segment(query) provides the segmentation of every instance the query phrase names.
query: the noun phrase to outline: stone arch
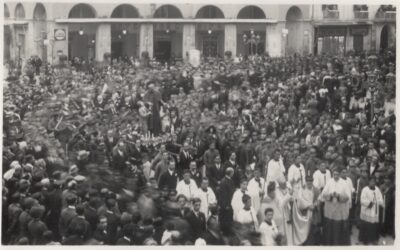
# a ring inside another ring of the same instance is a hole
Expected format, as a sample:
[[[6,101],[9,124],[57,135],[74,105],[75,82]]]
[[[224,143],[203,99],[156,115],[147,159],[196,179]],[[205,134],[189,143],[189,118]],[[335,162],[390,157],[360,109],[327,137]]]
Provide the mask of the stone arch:
[[[35,6],[33,13],[33,20],[34,40],[35,44],[34,44],[37,55],[44,61],[47,59],[47,50],[44,43],[44,40],[47,39],[47,25],[46,21],[47,17],[46,9],[42,3],[37,3]]]
[[[224,15],[221,9],[213,5],[207,5],[202,7],[197,11],[196,18],[224,18]]]
[[[5,18],[9,18],[10,16],[9,8],[8,8],[7,4],[4,3],[4,16]]]
[[[73,6],[71,10],[69,12],[68,18],[95,18],[96,16],[96,12],[94,8],[91,5],[87,4],[76,4],[78,5]]]
[[[112,18],[137,18],[139,17],[139,13],[137,9],[133,6],[129,4],[120,4],[122,5],[118,5],[113,11],[111,15]]]
[[[168,5],[163,5],[156,9],[156,10],[153,16],[155,17],[153,18],[183,18],[183,16],[181,12],[176,6],[166,4]]]
[[[15,18],[18,19],[24,19],[25,17],[25,10],[22,4],[20,3],[18,3],[15,9]]]
[[[301,10],[298,6],[292,6],[287,12],[286,17],[286,21],[297,21],[301,19],[303,19],[303,14]]]
[[[303,18],[303,14],[301,10],[298,6],[292,6],[287,10],[285,21],[286,19],[286,28],[288,32],[286,40],[286,54],[288,54],[301,53],[304,44],[303,25],[302,21],[301,21]]]
[[[251,5],[249,6],[243,7],[239,12],[237,16],[238,19],[266,19],[266,16],[264,12],[261,8],[256,6]]]

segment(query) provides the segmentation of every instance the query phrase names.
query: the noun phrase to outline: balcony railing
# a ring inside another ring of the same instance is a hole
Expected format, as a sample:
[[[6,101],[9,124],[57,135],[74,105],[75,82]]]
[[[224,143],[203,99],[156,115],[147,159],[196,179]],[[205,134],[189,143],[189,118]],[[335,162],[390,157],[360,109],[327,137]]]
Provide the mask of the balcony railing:
[[[339,11],[337,10],[326,10],[324,11],[323,12],[323,18],[326,19],[339,19]]]
[[[376,15],[376,19],[383,20],[391,21],[395,21],[396,19],[396,11],[379,11]]]
[[[355,20],[356,19],[368,19],[369,13],[368,11],[354,11]]]

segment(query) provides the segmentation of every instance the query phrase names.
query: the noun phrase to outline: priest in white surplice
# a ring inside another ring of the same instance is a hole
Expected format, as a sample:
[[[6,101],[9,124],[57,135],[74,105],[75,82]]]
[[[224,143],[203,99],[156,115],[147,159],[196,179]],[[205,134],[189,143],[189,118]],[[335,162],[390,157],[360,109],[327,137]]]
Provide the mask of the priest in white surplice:
[[[286,170],[283,163],[283,158],[282,160],[280,152],[277,148],[274,153],[274,155],[273,159],[270,160],[267,167],[267,175],[266,180],[267,184],[272,181],[278,182],[278,179],[283,176],[284,176]]]
[[[195,197],[199,198],[201,200],[201,204],[200,211],[205,214],[206,218],[206,220],[208,219],[210,215],[210,211],[209,210],[210,206],[216,206],[217,202],[216,197],[213,191],[209,186],[208,188],[209,182],[208,180],[205,176],[202,180],[200,188],[196,191]]]
[[[320,168],[316,170],[313,175],[313,183],[314,187],[318,189],[321,192],[324,188],[326,184],[331,178],[331,173],[329,169],[326,169],[326,163],[324,162],[320,162],[319,167]]]
[[[235,191],[232,198],[231,204],[233,211],[233,220],[237,222],[237,216],[240,210],[243,209],[244,205],[242,199],[244,194],[245,195],[249,195],[247,188],[248,187],[248,183],[247,179],[243,178],[240,182],[240,188]]]
[[[324,241],[326,245],[350,245],[350,232],[348,224],[349,213],[348,206],[348,201],[350,198],[348,194],[348,190],[346,182],[340,177],[341,169],[337,168],[333,168],[333,177],[328,181],[321,194],[320,198],[324,203]]]
[[[301,164],[301,157],[302,156],[298,155],[295,160],[295,163],[291,165],[288,171],[288,180],[292,187],[295,197],[297,194],[298,190],[304,187],[306,182],[305,179],[306,173],[305,175],[305,170],[303,164]]]
[[[313,213],[314,208],[316,208],[317,204],[317,198],[316,200],[313,184],[313,180],[311,176],[306,176],[306,187],[299,189],[293,206],[294,213],[293,214],[293,245],[302,245],[307,239],[309,235],[311,226],[311,221]]]
[[[250,196],[245,194],[242,198],[242,202],[243,206],[241,210],[238,213],[237,217],[237,221],[242,227],[245,231],[254,231],[252,232],[258,231],[259,226],[258,223],[257,215],[253,207],[252,206],[251,198]]]
[[[190,200],[195,197],[196,192],[197,194],[198,188],[196,182],[192,179],[190,177],[190,170],[186,170],[184,171],[183,180],[179,181],[176,188],[177,194],[177,195],[181,194],[185,195],[188,200]]]
[[[254,177],[249,181],[248,186],[248,191],[251,197],[252,203],[252,205],[256,212],[257,213],[259,212],[261,200],[263,199],[264,195],[265,183],[264,178],[261,177],[261,173],[259,169],[257,167],[254,171]]]
[[[274,211],[271,207],[265,209],[264,213],[265,219],[260,224],[259,230],[261,237],[260,235],[261,244],[264,246],[274,246],[279,245],[280,241],[279,239],[281,235],[274,220],[273,221]]]
[[[359,239],[362,243],[367,244],[377,244],[379,239],[379,207],[384,206],[382,193],[375,183],[375,178],[373,175],[369,180],[369,185],[363,188],[360,197],[361,204],[360,221],[361,219],[360,228]]]

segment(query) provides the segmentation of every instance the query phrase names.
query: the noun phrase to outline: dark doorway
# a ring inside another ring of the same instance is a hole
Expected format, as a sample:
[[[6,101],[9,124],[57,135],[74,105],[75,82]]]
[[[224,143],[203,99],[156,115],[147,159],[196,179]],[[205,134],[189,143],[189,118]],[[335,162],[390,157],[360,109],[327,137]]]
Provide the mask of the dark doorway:
[[[162,62],[169,61],[171,57],[171,42],[169,41],[158,41],[155,43],[154,52],[154,57],[158,60]]]
[[[359,52],[363,51],[363,35],[354,35],[353,46],[353,48],[355,52]]]
[[[203,55],[206,57],[216,57],[218,52],[218,43],[216,38],[215,37],[211,37],[209,38],[205,38],[207,39],[203,40]]]
[[[121,41],[113,41],[111,47],[111,54],[113,59],[118,59],[118,58],[123,56],[123,42]]]
[[[388,41],[389,43],[388,34],[389,36],[388,31],[388,27],[386,24],[382,29],[380,39],[380,49],[382,49],[383,50],[388,48]]]

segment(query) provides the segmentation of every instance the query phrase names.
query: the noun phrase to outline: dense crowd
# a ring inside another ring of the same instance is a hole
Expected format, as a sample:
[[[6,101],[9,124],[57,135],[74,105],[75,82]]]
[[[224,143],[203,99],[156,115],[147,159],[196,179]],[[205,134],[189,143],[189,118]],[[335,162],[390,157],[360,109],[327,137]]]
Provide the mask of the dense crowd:
[[[76,60],[65,65],[27,64],[23,71],[10,67],[4,94],[2,244],[31,245],[81,245],[85,244],[132,245],[349,245],[354,228],[359,228],[359,243],[364,244],[378,244],[379,236],[388,235],[394,238],[395,170],[395,51],[386,51],[379,54],[336,57],[326,55],[273,58],[262,56],[233,60],[229,58],[204,60],[196,67],[181,62],[165,64],[114,59],[111,63],[93,64]]]

